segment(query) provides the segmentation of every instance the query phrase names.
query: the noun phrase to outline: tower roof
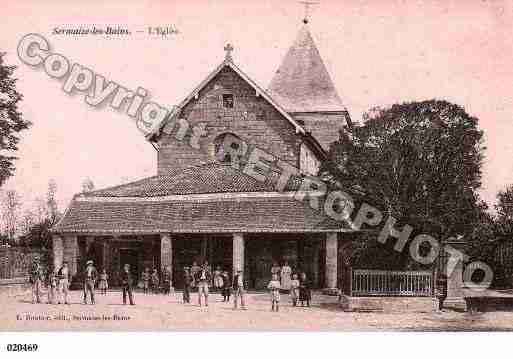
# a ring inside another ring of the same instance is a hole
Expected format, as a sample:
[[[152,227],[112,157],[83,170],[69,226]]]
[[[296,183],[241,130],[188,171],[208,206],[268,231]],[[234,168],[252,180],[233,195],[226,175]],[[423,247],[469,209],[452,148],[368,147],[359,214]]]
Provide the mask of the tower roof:
[[[300,30],[294,43],[289,49],[287,53],[269,86],[269,90],[272,97],[288,112],[328,112],[347,111],[338,95],[317,48],[309,31],[307,23],[305,23]]]

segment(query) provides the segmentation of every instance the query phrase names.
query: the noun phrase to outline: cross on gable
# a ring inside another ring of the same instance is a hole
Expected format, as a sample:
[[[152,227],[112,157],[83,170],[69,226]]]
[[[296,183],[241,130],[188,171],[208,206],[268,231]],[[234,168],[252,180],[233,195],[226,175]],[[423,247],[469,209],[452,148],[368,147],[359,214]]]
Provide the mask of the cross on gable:
[[[234,47],[229,43],[224,46],[224,51],[226,52],[225,56],[225,60],[230,61],[232,60],[231,52],[234,50]]]
[[[298,1],[299,3],[304,5],[305,9],[305,13],[303,21],[306,25],[307,24],[309,20],[308,19],[310,7],[312,5],[320,4],[318,2],[303,0],[305,1]]]

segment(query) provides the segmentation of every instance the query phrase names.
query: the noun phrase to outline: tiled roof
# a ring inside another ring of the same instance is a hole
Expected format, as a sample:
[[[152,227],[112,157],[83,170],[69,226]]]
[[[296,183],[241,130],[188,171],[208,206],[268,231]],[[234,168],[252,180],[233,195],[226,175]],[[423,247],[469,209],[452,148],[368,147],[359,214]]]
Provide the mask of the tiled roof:
[[[273,178],[279,175],[269,176],[270,181],[262,183],[238,170],[233,168],[228,164],[223,164],[216,162],[211,162],[203,165],[190,167],[183,170],[165,175],[154,176],[130,183],[108,188],[81,194],[81,196],[90,197],[153,197],[171,195],[198,194],[213,193],[222,193],[229,192],[233,193],[248,192],[270,192],[276,190],[273,184]],[[292,190],[298,188],[300,181],[300,177],[292,177],[285,190]]]
[[[306,24],[301,29],[294,43],[287,53],[269,86],[269,93],[287,112],[329,112],[331,111],[340,112],[347,111],[339,97],[311,35]]]
[[[300,186],[300,177],[293,177],[287,186],[285,192],[278,193],[271,183],[261,183],[228,165],[217,163],[209,163],[201,166],[192,167],[164,176],[156,176],[120,186],[80,194],[74,197],[63,218],[52,230],[58,233],[141,233],[228,232],[306,232],[345,231],[350,229],[349,224],[338,222],[311,208],[306,204],[293,199],[294,191]]]
[[[308,205],[289,197],[234,198],[205,200],[187,200],[181,201],[177,199],[168,200],[146,201],[92,198],[84,197],[73,201],[63,218],[52,231],[59,233],[127,233],[186,233],[201,232],[205,233],[224,232],[311,232],[344,231],[350,230],[348,224],[335,221],[312,209]]]

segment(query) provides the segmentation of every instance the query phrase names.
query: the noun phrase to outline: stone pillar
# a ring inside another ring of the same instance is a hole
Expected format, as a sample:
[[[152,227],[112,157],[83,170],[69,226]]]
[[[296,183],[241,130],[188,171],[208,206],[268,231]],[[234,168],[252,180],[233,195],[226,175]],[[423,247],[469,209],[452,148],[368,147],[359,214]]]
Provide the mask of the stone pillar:
[[[173,268],[173,245],[172,247],[173,242],[171,237],[168,233],[160,235],[161,243],[161,269],[163,273],[170,267],[171,269],[171,290],[173,287],[173,280],[172,276]]]
[[[337,233],[326,233],[326,262],[325,271],[326,269],[325,280],[326,282],[324,292],[327,294],[332,294],[336,295],[338,293],[337,284],[337,277],[338,273],[337,269],[338,265],[338,238]]]
[[[311,279],[316,287],[320,286],[319,281],[319,248],[320,242],[319,244],[317,241],[313,243],[312,254],[312,275],[313,277]]]
[[[98,270],[105,269],[109,274],[109,268],[110,262],[109,264],[110,248],[109,243],[107,238],[105,238],[103,242],[102,255],[102,268]]]
[[[233,276],[239,270],[245,271],[244,270],[244,238],[242,233],[234,233],[233,236]]]
[[[85,255],[87,256],[91,248],[91,246],[93,246],[95,239],[96,238],[92,236],[88,236],[87,238],[86,236],[86,240]],[[90,260],[92,258],[86,258],[86,260]]]
[[[64,260],[68,262],[68,267],[72,276],[76,275],[78,270],[77,266],[78,250],[78,241],[77,236],[65,236],[63,241],[64,255]]]
[[[339,264],[338,272],[339,286],[342,291],[345,295],[351,295],[352,289],[351,290],[352,282],[352,267],[351,263],[352,253],[352,249],[353,251],[351,238],[347,238],[342,238],[341,243],[339,247]]]
[[[208,243],[208,237],[207,239],[206,237],[201,239],[201,244],[200,255],[202,259],[203,262],[209,260],[207,251]],[[211,264],[210,262],[209,264]]]
[[[62,237],[56,234],[52,234],[52,242],[53,260],[53,264],[54,270],[58,270],[61,268],[63,261],[64,250]]]
[[[452,238],[444,242],[444,245],[451,249],[443,252],[445,257],[443,271],[445,273],[447,280],[447,297],[444,302],[444,307],[449,307],[455,309],[466,310],[466,304],[464,299],[463,278],[463,259],[460,253],[464,253],[465,247],[465,242],[461,240]],[[456,250],[459,251],[451,255],[451,252]]]

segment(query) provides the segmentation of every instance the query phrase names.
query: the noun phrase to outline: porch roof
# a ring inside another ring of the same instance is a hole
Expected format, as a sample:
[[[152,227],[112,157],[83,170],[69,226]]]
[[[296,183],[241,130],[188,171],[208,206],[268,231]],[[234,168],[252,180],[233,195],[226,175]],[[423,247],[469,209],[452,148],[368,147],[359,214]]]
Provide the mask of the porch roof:
[[[57,233],[139,234],[162,233],[195,233],[266,232],[340,232],[353,231],[347,223],[333,220],[317,210],[311,209],[307,203],[297,201],[293,196],[293,192],[280,193],[253,192],[251,193],[224,193],[201,195],[177,195],[158,197],[126,197],[122,198],[104,197],[75,197],[62,219],[52,230]]]
[[[147,178],[126,184],[76,195],[61,220],[52,230],[57,233],[124,233],[128,234],[173,233],[270,232],[314,232],[353,231],[348,223],[337,221],[295,199],[294,194],[299,189],[302,178],[300,175],[292,175],[283,192],[276,192],[275,185],[279,174],[270,174],[266,182],[260,182],[250,176],[227,165],[214,162],[191,167],[172,173]]]
[[[260,182],[239,170],[235,169],[230,165],[217,162],[209,162],[165,174],[146,178],[125,184],[80,194],[77,196],[86,197],[158,197],[170,195],[183,195],[213,193],[269,192],[275,191],[275,185],[280,173],[271,173],[265,182]],[[285,188],[285,192],[299,189],[302,178],[300,175],[292,175]]]

